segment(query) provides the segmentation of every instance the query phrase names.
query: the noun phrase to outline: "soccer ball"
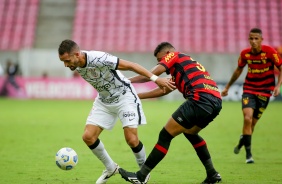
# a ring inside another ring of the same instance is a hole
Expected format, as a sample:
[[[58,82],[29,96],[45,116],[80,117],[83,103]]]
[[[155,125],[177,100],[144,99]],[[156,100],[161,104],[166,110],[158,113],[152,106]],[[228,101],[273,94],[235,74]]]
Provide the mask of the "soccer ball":
[[[78,162],[78,156],[76,152],[71,148],[67,147],[63,147],[65,148],[61,148],[56,154],[55,158],[56,164],[60,169],[65,170],[70,170],[74,168]]]

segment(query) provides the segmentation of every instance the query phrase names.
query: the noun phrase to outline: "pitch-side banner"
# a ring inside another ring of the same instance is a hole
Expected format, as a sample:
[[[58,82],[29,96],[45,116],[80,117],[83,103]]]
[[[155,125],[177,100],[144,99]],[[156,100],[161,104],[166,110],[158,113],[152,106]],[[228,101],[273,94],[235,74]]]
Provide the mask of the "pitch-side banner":
[[[2,77],[0,80],[0,95],[9,97],[14,98],[19,98],[42,99],[94,99],[97,95],[97,91],[89,84],[80,77],[68,79],[62,78],[31,78],[16,77],[15,82]],[[155,88],[156,84],[152,82],[147,82],[149,83],[134,84],[135,88],[137,92],[147,91]]]
[[[67,79],[63,78],[30,78],[16,77],[15,83],[11,82],[11,81],[4,77],[0,77],[0,96],[5,96],[13,98],[43,99],[94,99],[97,95],[97,91],[89,84],[80,77],[76,78]],[[223,97],[223,100],[228,101],[240,101],[242,93],[242,83],[233,84],[229,90],[229,93],[227,97]],[[149,91],[155,88],[156,84],[152,82],[147,83],[133,84],[137,92]],[[218,83],[219,90],[222,91],[227,83]],[[282,95],[280,94],[277,98],[271,97],[271,100],[282,100]],[[182,98],[179,99],[183,99],[182,95],[178,95]]]

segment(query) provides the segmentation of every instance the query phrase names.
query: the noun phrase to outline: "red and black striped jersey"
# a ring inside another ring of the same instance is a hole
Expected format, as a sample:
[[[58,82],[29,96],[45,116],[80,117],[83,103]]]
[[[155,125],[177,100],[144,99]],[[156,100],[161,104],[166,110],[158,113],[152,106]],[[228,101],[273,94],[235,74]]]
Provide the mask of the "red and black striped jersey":
[[[270,46],[262,45],[261,50],[261,52],[257,54],[253,54],[251,51],[251,48],[243,49],[238,60],[238,65],[241,69],[247,65],[248,65],[248,69],[247,73],[243,87],[243,92],[246,93],[254,94],[259,95],[270,97],[275,86],[275,77],[274,72],[275,74],[274,66],[279,67],[281,66],[282,62],[282,61],[276,50]]]
[[[212,95],[221,99],[220,93],[216,83],[211,77],[207,70],[198,62],[194,60],[189,56],[185,54],[178,52],[172,52],[162,58],[162,60],[158,63],[162,65],[166,68],[166,73],[171,75],[174,82],[179,91],[183,94],[184,98],[199,100],[201,94],[203,93]]]

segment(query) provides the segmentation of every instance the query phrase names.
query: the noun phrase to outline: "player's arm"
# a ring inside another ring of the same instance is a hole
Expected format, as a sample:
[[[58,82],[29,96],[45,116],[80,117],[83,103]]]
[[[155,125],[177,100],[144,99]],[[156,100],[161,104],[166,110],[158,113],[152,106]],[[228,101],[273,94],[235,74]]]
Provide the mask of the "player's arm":
[[[228,91],[231,85],[238,79],[241,74],[243,70],[244,69],[238,66],[235,70],[230,80],[226,85],[225,88],[221,93],[222,96],[226,96],[228,95]]]
[[[282,83],[282,65],[279,66],[281,67],[277,67],[279,71],[278,80],[278,81],[274,89],[273,94],[274,97],[278,96],[280,93],[280,87]]]
[[[119,61],[118,68],[116,69],[123,70],[129,70],[139,74],[146,78],[147,81],[151,80],[155,82],[163,91],[165,94],[165,90],[168,89],[173,90],[176,88],[174,82],[165,78],[161,78],[151,72],[146,69],[142,66],[136,63],[127,61],[122,59],[120,59]],[[158,74],[157,72],[156,74]]]
[[[150,81],[147,77],[138,75],[130,78],[128,79],[133,83],[142,83]],[[166,70],[167,69],[163,66],[161,65],[157,65],[151,69],[151,71],[154,75],[158,76],[165,72]]]
[[[167,89],[165,93],[164,94],[163,90],[158,87],[159,88],[156,88],[152,90],[146,92],[138,93],[139,98],[142,99],[155,98],[163,96],[171,92],[172,91],[174,90]]]

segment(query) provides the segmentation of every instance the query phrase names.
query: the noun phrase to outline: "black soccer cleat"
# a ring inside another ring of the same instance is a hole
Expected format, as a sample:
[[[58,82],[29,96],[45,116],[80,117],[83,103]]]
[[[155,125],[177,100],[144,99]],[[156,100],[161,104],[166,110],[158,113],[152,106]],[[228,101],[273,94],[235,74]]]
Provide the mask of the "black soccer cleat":
[[[234,154],[239,154],[240,150],[241,149],[237,146],[235,146],[234,149]]]
[[[133,172],[129,172],[121,168],[119,168],[119,172],[123,179],[125,179],[125,180],[134,184],[146,184],[148,181],[150,177],[150,175],[147,176],[145,180],[146,181],[142,181],[138,180],[137,175],[137,174]]]
[[[204,184],[212,184],[221,182],[222,179],[219,173],[215,173],[212,177],[208,177],[201,183]]]

